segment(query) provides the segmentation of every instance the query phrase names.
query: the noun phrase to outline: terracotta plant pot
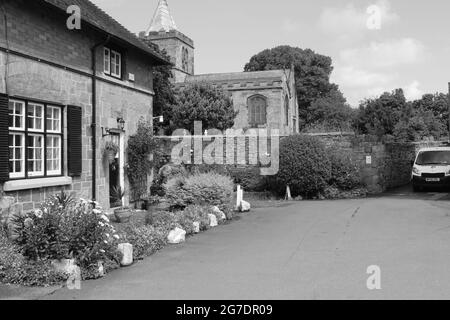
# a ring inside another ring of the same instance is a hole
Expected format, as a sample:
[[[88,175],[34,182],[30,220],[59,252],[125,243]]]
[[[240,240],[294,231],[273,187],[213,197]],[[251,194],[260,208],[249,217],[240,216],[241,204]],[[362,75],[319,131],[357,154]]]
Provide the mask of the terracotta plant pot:
[[[114,214],[117,221],[117,222],[122,223],[128,223],[130,220],[132,213],[130,209],[128,208],[120,208],[115,210],[114,209]]]

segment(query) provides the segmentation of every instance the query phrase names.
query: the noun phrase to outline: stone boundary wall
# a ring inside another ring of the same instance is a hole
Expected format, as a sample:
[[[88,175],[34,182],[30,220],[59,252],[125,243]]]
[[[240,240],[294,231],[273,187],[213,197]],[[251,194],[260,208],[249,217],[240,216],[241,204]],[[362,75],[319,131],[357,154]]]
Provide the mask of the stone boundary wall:
[[[424,141],[412,143],[394,143],[384,142],[374,136],[359,136],[352,132],[321,133],[309,134],[320,139],[326,146],[340,149],[351,154],[352,158],[358,165],[360,169],[361,180],[367,187],[370,193],[375,194],[383,192],[390,189],[408,184],[411,178],[412,163],[420,148],[442,146],[447,142],[439,141]],[[246,163],[230,164],[227,160],[226,139],[224,139],[223,161],[215,167],[220,167],[230,174],[250,191],[264,191],[268,186],[268,178],[260,175],[261,164],[253,162],[259,157],[249,147],[249,137],[246,137],[245,149],[234,148],[235,154],[231,157],[236,160],[239,152],[245,151]],[[158,136],[163,154],[170,160],[172,148],[187,137],[178,137]],[[203,149],[212,143],[216,137],[211,136],[211,141],[203,141]],[[270,151],[271,143],[269,138],[267,147]],[[193,140],[191,138],[191,148],[194,149]],[[185,145],[189,146],[189,142],[185,139]],[[280,136],[280,142],[285,136]]]

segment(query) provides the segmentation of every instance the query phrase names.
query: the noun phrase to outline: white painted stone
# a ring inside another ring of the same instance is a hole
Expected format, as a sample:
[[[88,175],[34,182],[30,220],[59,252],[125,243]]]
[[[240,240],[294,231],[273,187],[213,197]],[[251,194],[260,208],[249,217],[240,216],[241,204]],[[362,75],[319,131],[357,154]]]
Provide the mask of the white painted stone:
[[[193,222],[194,233],[200,233],[200,222]]]
[[[237,187],[237,194],[236,205],[237,211],[240,207],[241,203],[243,200],[243,190],[239,184]]]
[[[178,244],[184,242],[185,242],[186,231],[182,230],[184,229],[176,228],[169,233],[168,238],[168,242],[171,244]]]
[[[100,277],[104,277],[105,276],[105,272],[104,265],[102,261],[99,261],[98,264],[98,269],[99,275]]]
[[[213,214],[208,214],[209,217],[210,227],[217,227],[218,225],[217,217]]]
[[[216,205],[215,207],[214,205],[213,210],[219,218],[219,222],[220,221],[226,220],[226,216],[224,212],[220,210]]]
[[[127,243],[123,243],[118,245],[118,250],[122,253],[123,257],[121,262],[121,266],[130,266],[133,262],[133,248],[132,244]]]
[[[241,203],[240,211],[243,212],[249,212],[251,210],[251,206],[249,202],[243,201]]]

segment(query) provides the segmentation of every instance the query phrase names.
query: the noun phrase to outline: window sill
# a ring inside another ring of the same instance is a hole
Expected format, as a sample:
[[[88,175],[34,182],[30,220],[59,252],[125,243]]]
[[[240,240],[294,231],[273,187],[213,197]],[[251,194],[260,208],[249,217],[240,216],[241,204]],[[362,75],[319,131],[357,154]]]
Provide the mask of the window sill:
[[[72,184],[72,177],[49,177],[51,178],[31,179],[9,181],[4,184],[3,189],[6,192],[23,190],[36,189],[50,187],[63,186]]]

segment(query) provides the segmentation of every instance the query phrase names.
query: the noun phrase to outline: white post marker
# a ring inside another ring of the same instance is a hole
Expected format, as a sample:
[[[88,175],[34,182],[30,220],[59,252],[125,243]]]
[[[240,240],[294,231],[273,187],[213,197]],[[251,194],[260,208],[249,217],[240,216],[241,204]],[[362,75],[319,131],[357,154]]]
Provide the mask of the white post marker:
[[[240,210],[243,199],[243,191],[240,185],[238,185],[237,188],[237,192],[236,209],[239,210]]]
[[[289,185],[287,185],[286,191],[286,195],[285,200],[291,201],[292,200],[291,191]]]

